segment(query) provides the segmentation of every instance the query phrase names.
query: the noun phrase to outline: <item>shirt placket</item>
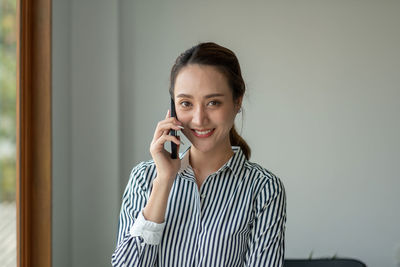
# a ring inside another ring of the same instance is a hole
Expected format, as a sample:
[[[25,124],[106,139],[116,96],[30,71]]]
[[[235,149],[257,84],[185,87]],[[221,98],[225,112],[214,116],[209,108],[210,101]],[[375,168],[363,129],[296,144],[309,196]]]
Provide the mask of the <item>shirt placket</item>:
[[[195,238],[196,242],[195,247],[195,256],[191,265],[192,266],[196,266],[200,263],[201,253],[200,249],[201,247],[203,227],[202,216],[202,207],[201,209],[202,202],[193,171],[191,167],[189,166],[187,170],[185,172],[183,176],[184,178],[189,180],[191,183],[193,187],[193,192],[195,196],[195,208],[196,212],[195,216],[197,216],[198,226],[195,233],[192,234],[196,234],[197,238]]]
[[[214,178],[218,173],[214,173],[208,176],[199,190],[196,182],[193,170],[189,166],[188,170],[189,180],[193,183],[195,195],[196,203],[196,215],[198,216],[198,220],[199,224],[197,230],[196,251],[194,259],[192,266],[202,266],[202,258],[204,254],[202,250],[206,247],[204,245],[205,239],[204,224],[203,217],[205,212],[204,208],[205,204],[207,195],[205,192],[207,187],[207,185],[210,181],[210,179]]]
[[[196,255],[196,265],[193,266],[202,266],[204,262],[203,263],[203,258],[204,254],[203,249],[207,249],[205,245],[203,244],[208,240],[205,240],[206,236],[206,232],[204,230],[204,222],[203,218],[206,212],[205,207],[205,206],[207,199],[207,194],[206,194],[208,183],[211,181],[209,180],[214,178],[216,174],[215,173],[208,176],[201,187],[200,190],[197,190],[198,201],[199,205],[198,204],[199,218],[199,235],[197,247],[198,245],[198,247]],[[198,189],[197,184],[196,185],[196,189]]]

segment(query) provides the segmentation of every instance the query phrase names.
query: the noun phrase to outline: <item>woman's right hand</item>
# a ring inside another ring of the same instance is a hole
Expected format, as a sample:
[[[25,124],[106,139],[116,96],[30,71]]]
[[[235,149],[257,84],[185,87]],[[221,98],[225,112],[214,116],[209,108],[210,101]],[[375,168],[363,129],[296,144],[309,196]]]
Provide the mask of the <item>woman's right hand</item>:
[[[178,121],[175,117],[170,117],[170,110],[168,110],[166,118],[158,123],[155,131],[153,139],[151,143],[150,150],[151,155],[155,163],[157,171],[157,176],[158,182],[170,186],[172,186],[174,180],[177,172],[179,171],[181,165],[181,161],[179,157],[176,159],[172,159],[170,153],[164,149],[164,142],[171,141],[178,145],[177,146],[178,156],[179,154],[180,140],[176,136],[169,135],[170,129],[177,130],[181,130],[182,123]]]

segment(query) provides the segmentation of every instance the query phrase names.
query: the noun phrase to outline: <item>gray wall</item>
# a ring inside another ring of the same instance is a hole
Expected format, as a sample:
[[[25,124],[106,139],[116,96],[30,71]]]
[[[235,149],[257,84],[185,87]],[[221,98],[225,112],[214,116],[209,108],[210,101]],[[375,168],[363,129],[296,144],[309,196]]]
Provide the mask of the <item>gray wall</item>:
[[[72,214],[71,205],[71,190],[72,186],[71,169],[71,115],[71,50],[70,52],[71,34],[70,24],[71,18],[71,6],[69,1],[53,0],[52,5],[53,12],[52,17],[52,140],[52,201],[52,240],[53,244],[52,253],[53,266],[65,267],[72,266],[71,227],[71,218]]]
[[[80,266],[110,266],[111,255],[114,249],[120,202],[119,187],[119,131],[119,109],[118,54],[119,48],[118,35],[118,2],[105,0],[99,1],[68,1],[54,0],[53,6],[53,154],[53,266],[61,267]]]
[[[149,145],[157,122],[163,118],[168,107],[168,79],[170,69],[178,54],[200,41],[213,41],[231,48],[239,58],[248,91],[244,104],[244,116],[237,119],[237,127],[252,148],[252,161],[259,163],[281,177],[287,190],[288,212],[286,256],[307,258],[312,251],[314,257],[330,257],[334,255],[360,258],[370,266],[396,266],[396,253],[400,254],[400,215],[397,210],[400,199],[400,181],[397,168],[400,157],[400,51],[400,1],[260,1],[251,3],[203,1],[199,2],[170,1],[166,3],[147,1],[66,1],[54,0],[53,5],[53,42],[54,204],[54,258],[55,266],[108,266],[114,244],[121,194],[127,182],[130,169],[141,160],[150,159]]]

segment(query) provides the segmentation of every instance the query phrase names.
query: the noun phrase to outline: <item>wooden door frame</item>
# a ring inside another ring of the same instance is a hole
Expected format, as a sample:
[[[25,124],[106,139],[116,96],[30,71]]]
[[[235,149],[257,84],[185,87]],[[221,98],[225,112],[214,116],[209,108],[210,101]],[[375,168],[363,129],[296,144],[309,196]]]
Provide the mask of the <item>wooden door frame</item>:
[[[50,267],[52,260],[51,254],[52,236],[51,211],[52,175],[51,94],[51,0],[18,0],[17,7],[17,59],[17,113],[16,117],[17,123],[17,204],[17,266],[22,267],[32,266]]]

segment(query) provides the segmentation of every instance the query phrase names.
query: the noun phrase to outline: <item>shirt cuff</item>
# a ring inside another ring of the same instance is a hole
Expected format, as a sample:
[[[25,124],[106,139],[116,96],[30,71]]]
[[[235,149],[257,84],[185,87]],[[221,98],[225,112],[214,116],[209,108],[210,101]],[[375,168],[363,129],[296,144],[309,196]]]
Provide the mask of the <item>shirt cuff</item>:
[[[144,242],[145,243],[153,245],[157,245],[161,243],[161,240],[163,232],[165,226],[165,222],[164,222],[160,224],[150,221],[146,220],[143,215],[142,211],[141,211],[138,216],[138,217],[133,225],[130,230],[130,234],[132,237],[139,236],[143,238]]]

